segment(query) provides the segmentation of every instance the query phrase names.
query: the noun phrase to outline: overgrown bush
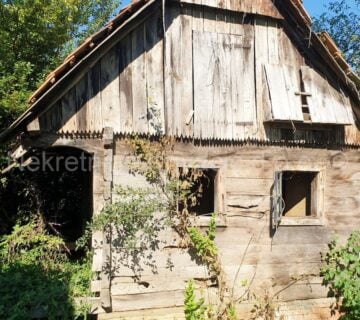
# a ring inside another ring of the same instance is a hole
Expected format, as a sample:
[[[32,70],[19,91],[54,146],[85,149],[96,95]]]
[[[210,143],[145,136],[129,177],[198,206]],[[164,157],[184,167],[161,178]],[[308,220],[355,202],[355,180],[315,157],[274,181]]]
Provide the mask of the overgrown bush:
[[[329,243],[329,248],[328,252],[322,255],[322,260],[324,264],[321,270],[324,284],[328,286],[332,295],[336,297],[338,303],[333,307],[343,313],[342,319],[351,320],[356,319],[360,319],[360,231],[355,231],[350,236],[345,245],[340,245],[338,241],[334,240]]]
[[[42,227],[38,220],[31,220],[28,224],[15,226],[12,233],[0,238],[0,319],[12,319],[16,320],[46,317],[50,320],[59,318],[64,319],[77,319],[86,317],[87,305],[76,305],[75,298],[89,296],[89,286],[91,278],[90,262],[86,259],[79,261],[71,261],[65,250],[65,245],[62,239],[56,236],[48,234]]]

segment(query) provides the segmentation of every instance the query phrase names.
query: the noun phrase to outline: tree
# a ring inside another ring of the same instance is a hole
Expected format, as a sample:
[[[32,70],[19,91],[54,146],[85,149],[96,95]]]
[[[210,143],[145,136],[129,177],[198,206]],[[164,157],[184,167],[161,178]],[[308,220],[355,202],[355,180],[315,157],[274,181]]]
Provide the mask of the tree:
[[[0,131],[10,124],[26,107],[26,101],[29,95],[38,85],[49,71],[55,68],[64,57],[68,53],[82,40],[97,29],[113,15],[115,10],[119,5],[119,0],[1,0],[0,5],[0,38],[1,42],[0,51]]]
[[[354,6],[359,10],[353,10],[350,6],[348,0],[337,0],[329,2],[326,6],[326,11],[318,17],[314,18],[313,28],[316,32],[327,31],[332,37],[342,51],[345,58],[349,63],[357,74],[360,74],[360,16],[359,12],[360,8],[360,0],[353,0]]]

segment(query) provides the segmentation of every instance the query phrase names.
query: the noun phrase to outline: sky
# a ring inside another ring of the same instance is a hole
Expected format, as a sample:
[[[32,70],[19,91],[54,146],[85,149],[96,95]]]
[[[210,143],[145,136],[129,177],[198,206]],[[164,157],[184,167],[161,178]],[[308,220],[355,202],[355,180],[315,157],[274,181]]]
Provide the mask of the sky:
[[[321,14],[321,13],[325,11],[324,5],[330,2],[328,1],[330,0],[303,0],[304,5],[311,17],[312,16],[317,16]],[[355,7],[355,0],[347,0],[347,3],[354,7]],[[122,3],[121,7],[128,4],[131,1],[129,0],[123,0]]]
[[[324,11],[324,5],[330,1],[326,0],[304,0],[303,2],[306,9],[311,16],[316,16],[320,14]]]

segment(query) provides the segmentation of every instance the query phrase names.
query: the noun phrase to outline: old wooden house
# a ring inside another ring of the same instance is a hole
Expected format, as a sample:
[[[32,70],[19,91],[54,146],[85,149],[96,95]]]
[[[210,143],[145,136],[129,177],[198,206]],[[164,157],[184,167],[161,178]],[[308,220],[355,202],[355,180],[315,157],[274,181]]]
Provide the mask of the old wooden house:
[[[196,167],[204,170],[212,182],[205,197],[206,204],[198,212],[200,222],[206,226],[211,210],[219,213],[216,241],[229,285],[240,296],[249,284],[263,292],[276,292],[277,316],[283,319],[328,319],[331,299],[319,276],[320,253],[335,234],[345,239],[353,229],[360,227],[360,126],[359,79],[352,71],[329,36],[312,32],[311,21],[300,0],[139,0],[133,2],[101,30],[89,38],[64,61],[31,97],[29,109],[0,136],[1,142],[17,135],[20,146],[13,155],[15,160],[36,150],[69,151],[84,150],[93,160],[93,169],[85,196],[91,199],[88,215],[97,214],[106,203],[111,203],[113,187],[119,184],[138,186],[144,184],[140,178],[129,175],[127,165],[128,147],[123,141],[127,135],[133,133],[155,136],[161,134],[175,138],[176,143],[170,158],[180,167]],[[172,237],[167,235],[168,241],[155,252],[156,272],[144,265],[140,280],[135,279],[130,269],[120,267],[110,279],[103,270],[114,248],[110,242],[94,251],[93,269],[98,275],[93,284],[99,319],[182,319],[183,291],[187,281],[192,278],[211,302],[213,289],[205,285],[210,281],[206,268],[193,259],[186,250],[178,248]],[[243,302],[238,309],[245,320],[251,306]],[[274,220],[281,223],[275,232],[271,225]],[[93,240],[102,239],[102,234],[95,234]],[[168,268],[169,255],[174,263]]]

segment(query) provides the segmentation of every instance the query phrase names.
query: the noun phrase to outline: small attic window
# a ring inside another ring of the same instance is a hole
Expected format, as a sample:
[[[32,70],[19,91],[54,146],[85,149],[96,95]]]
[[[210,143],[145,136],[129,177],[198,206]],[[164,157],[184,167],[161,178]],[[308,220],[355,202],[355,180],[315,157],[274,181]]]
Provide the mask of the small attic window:
[[[209,216],[216,211],[216,197],[218,186],[217,187],[218,175],[218,169],[208,168],[179,168],[180,177],[180,181],[190,180],[192,185],[190,189],[191,193],[189,198],[193,197],[194,202],[192,204],[190,199],[188,201],[189,211],[199,216]],[[180,207],[179,209],[181,210],[184,208]]]

